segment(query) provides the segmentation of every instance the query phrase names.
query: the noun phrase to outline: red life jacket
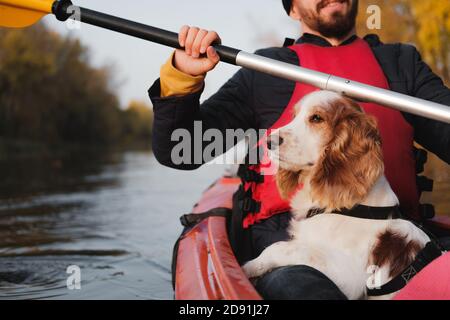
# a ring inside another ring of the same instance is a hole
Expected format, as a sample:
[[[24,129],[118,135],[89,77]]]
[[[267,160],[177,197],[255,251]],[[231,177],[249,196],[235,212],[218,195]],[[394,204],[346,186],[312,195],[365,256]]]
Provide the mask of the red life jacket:
[[[385,174],[393,190],[399,198],[401,211],[410,216],[417,216],[419,208],[419,194],[417,189],[415,159],[413,153],[413,128],[404,118],[401,112],[372,103],[362,103],[361,105],[366,113],[374,115],[377,119],[380,132],[383,143],[382,147],[385,166]],[[334,47],[323,47],[311,44],[298,44],[288,47],[298,55],[301,66],[385,89],[389,89],[389,85],[383,72],[370,47],[364,40],[358,38],[350,44]],[[279,213],[289,211],[290,207],[288,201],[281,198],[275,182],[275,176],[269,172],[272,168],[265,152],[262,164],[248,166],[247,175],[256,176],[264,171],[262,179],[244,179],[244,192],[252,198],[245,199],[243,209],[246,214],[243,223],[244,228]],[[293,107],[304,96],[318,89],[306,84],[296,83],[295,89],[288,105],[279,119],[267,132],[281,127],[289,123],[293,117]]]

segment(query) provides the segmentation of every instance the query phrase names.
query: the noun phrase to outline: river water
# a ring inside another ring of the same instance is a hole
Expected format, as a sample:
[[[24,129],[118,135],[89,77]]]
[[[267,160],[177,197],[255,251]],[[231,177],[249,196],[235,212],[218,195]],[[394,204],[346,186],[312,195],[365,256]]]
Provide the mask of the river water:
[[[102,152],[78,151],[56,157],[25,157],[0,161],[0,299],[173,299],[170,265],[173,245],[181,230],[178,217],[184,213],[188,213],[205,188],[224,172],[224,167],[217,165],[206,166],[194,172],[182,172],[160,166],[150,151]],[[72,265],[78,266],[81,273],[81,290],[69,290],[67,286],[67,268]]]

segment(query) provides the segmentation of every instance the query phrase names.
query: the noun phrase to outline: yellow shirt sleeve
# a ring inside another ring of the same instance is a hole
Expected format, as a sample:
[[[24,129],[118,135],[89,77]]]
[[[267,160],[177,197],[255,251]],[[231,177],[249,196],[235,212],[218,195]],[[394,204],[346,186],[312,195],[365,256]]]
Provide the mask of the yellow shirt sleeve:
[[[185,95],[197,92],[202,89],[205,77],[204,75],[194,76],[189,75],[182,72],[175,68],[173,64],[174,52],[165,64],[161,67],[160,72],[160,77],[161,97],[165,97],[177,95]]]

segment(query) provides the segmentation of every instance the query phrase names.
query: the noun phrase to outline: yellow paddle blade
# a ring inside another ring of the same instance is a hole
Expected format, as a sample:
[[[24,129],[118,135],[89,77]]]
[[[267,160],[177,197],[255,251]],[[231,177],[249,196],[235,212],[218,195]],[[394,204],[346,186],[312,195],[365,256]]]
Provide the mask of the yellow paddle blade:
[[[55,0],[0,0],[0,26],[5,27],[20,28],[29,26],[35,23],[39,20],[44,16],[52,12],[52,6]]]

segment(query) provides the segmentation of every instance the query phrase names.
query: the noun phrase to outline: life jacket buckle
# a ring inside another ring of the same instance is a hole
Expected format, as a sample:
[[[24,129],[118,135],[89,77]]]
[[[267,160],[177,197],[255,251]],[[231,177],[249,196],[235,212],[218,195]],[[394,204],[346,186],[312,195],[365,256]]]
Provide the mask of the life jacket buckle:
[[[264,177],[265,176],[261,175],[255,171],[249,169],[245,166],[240,166],[239,170],[238,171],[238,175],[244,182],[248,182],[263,183],[264,181]]]

